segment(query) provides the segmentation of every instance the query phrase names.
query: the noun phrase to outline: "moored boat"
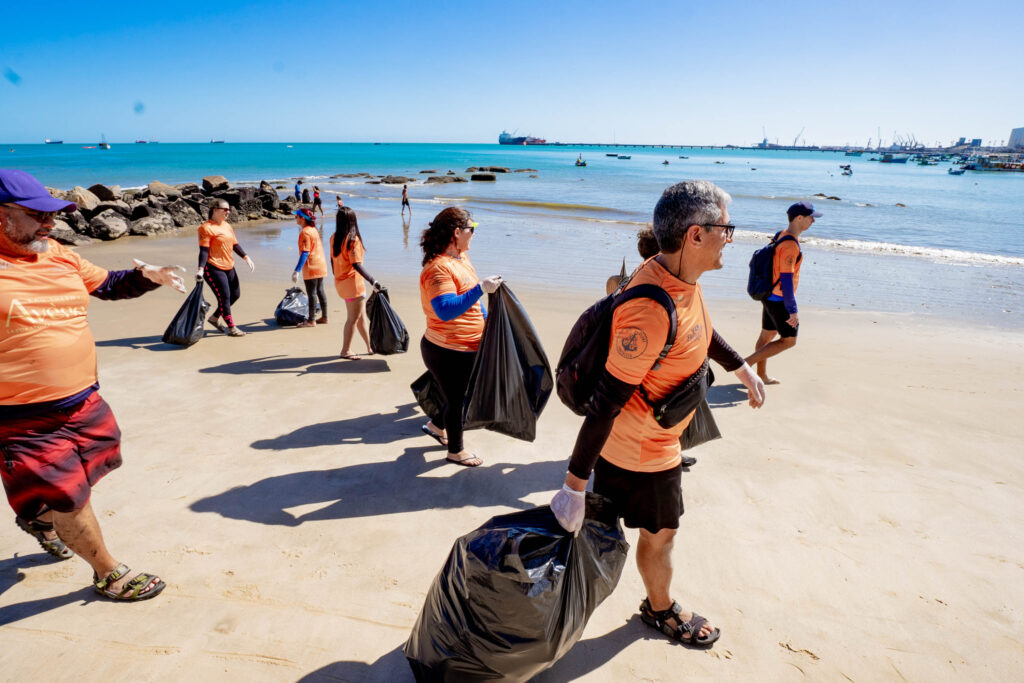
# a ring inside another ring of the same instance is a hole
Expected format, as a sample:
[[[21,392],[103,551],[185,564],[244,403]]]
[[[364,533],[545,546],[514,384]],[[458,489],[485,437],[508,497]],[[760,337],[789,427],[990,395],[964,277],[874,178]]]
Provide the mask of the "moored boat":
[[[503,130],[498,139],[498,143],[502,145],[539,145],[546,144],[546,139],[529,136],[516,136]]]

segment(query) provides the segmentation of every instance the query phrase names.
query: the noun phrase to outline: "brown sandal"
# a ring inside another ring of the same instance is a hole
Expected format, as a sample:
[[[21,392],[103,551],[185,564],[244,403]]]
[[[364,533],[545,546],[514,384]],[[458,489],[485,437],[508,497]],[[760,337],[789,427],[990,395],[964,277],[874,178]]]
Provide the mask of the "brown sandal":
[[[152,598],[159,594],[166,587],[166,583],[156,576],[144,573],[139,573],[124,584],[119,591],[107,587],[127,575],[131,570],[124,564],[120,564],[102,580],[94,573],[93,580],[94,590],[103,596],[116,601],[139,601]]]
[[[693,612],[690,620],[686,621],[681,620],[682,607],[674,601],[669,609],[660,611],[654,611],[646,597],[640,605],[640,615],[643,622],[679,642],[701,647],[709,647],[717,641],[721,634],[720,629],[716,627],[710,634],[703,638],[699,636],[701,629],[708,623],[707,619]],[[677,624],[673,626],[668,623],[669,618]]]

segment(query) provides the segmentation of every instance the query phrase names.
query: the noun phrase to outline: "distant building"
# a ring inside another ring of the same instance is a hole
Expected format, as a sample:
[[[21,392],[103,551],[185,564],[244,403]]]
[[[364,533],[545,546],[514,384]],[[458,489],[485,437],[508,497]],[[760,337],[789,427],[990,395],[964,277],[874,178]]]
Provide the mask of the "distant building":
[[[1020,148],[1024,149],[1024,127],[1012,129],[1008,142],[1008,146],[1012,148]]]

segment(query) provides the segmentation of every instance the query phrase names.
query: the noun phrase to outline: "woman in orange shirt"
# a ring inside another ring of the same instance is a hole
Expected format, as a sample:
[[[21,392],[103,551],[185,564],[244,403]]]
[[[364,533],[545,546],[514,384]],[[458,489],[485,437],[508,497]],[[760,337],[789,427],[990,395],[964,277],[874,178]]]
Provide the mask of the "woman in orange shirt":
[[[360,356],[351,352],[350,347],[356,329],[366,344],[367,354],[372,353],[369,336],[367,316],[365,306],[365,286],[363,280],[368,280],[375,289],[380,290],[381,286],[363,267],[362,263],[365,252],[358,226],[356,214],[350,207],[340,206],[336,215],[336,232],[330,237],[331,260],[336,289],[340,297],[346,302],[347,317],[343,330],[343,346],[339,356],[344,359],[358,360]]]
[[[197,281],[205,278],[216,298],[218,306],[207,321],[214,327],[232,337],[245,336],[244,332],[235,326],[231,312],[231,306],[240,298],[240,287],[238,277],[234,267],[233,252],[244,259],[250,270],[254,272],[254,262],[245,252],[238,243],[231,226],[226,220],[230,210],[229,204],[224,199],[214,199],[211,203],[207,220],[198,229],[199,252],[198,267],[196,274]],[[219,320],[222,316],[227,327]]]
[[[467,210],[456,207],[449,207],[441,211],[422,234],[423,268],[420,278],[421,304],[427,320],[427,328],[421,343],[421,352],[426,366],[444,394],[445,404],[439,424],[428,421],[421,429],[448,449],[447,461],[472,468],[482,464],[482,459],[463,448],[462,409],[475,356],[483,331],[486,313],[480,301],[482,294],[495,292],[501,282],[500,276],[491,276],[480,282],[467,254],[476,226]]]
[[[301,228],[298,240],[299,259],[292,275],[292,282],[297,285],[300,275],[304,282],[308,301],[307,320],[298,323],[296,327],[304,328],[327,323],[327,303],[323,281],[327,271],[321,238],[315,223],[315,215],[308,209],[300,209],[294,212],[296,224]],[[315,314],[316,306],[314,296],[320,301],[321,316],[318,320]]]

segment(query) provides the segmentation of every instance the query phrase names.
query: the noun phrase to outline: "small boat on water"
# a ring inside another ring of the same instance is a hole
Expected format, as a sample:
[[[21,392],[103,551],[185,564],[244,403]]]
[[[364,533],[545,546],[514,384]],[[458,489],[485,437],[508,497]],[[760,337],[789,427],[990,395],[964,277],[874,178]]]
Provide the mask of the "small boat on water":
[[[101,134],[101,142],[96,146],[100,149],[110,150],[111,146],[106,140],[105,136]]]
[[[947,173],[950,175],[955,175],[959,176],[964,174],[966,169],[961,168],[961,169],[948,168]]]
[[[618,153],[606,153],[606,156],[609,157],[617,157],[619,156]]]
[[[47,139],[43,142],[46,144],[63,144],[63,140],[55,140]]]
[[[681,155],[677,158],[682,159],[689,159],[689,157],[687,156]]]
[[[622,154],[618,155],[619,160],[620,159],[628,160],[631,159],[631,155],[621,155]]]
[[[844,152],[844,156],[857,157],[861,157],[863,153],[863,150],[848,150]]]
[[[148,144],[149,141],[140,139],[134,140],[135,144]]]
[[[584,167],[588,166],[586,161],[582,159],[582,155],[581,154],[575,162],[575,166],[580,167]]]
[[[884,153],[879,160],[882,163],[889,163],[906,164],[910,156],[903,154]]]
[[[211,144],[222,144],[226,141],[222,140],[218,140],[212,139],[210,141]]]

